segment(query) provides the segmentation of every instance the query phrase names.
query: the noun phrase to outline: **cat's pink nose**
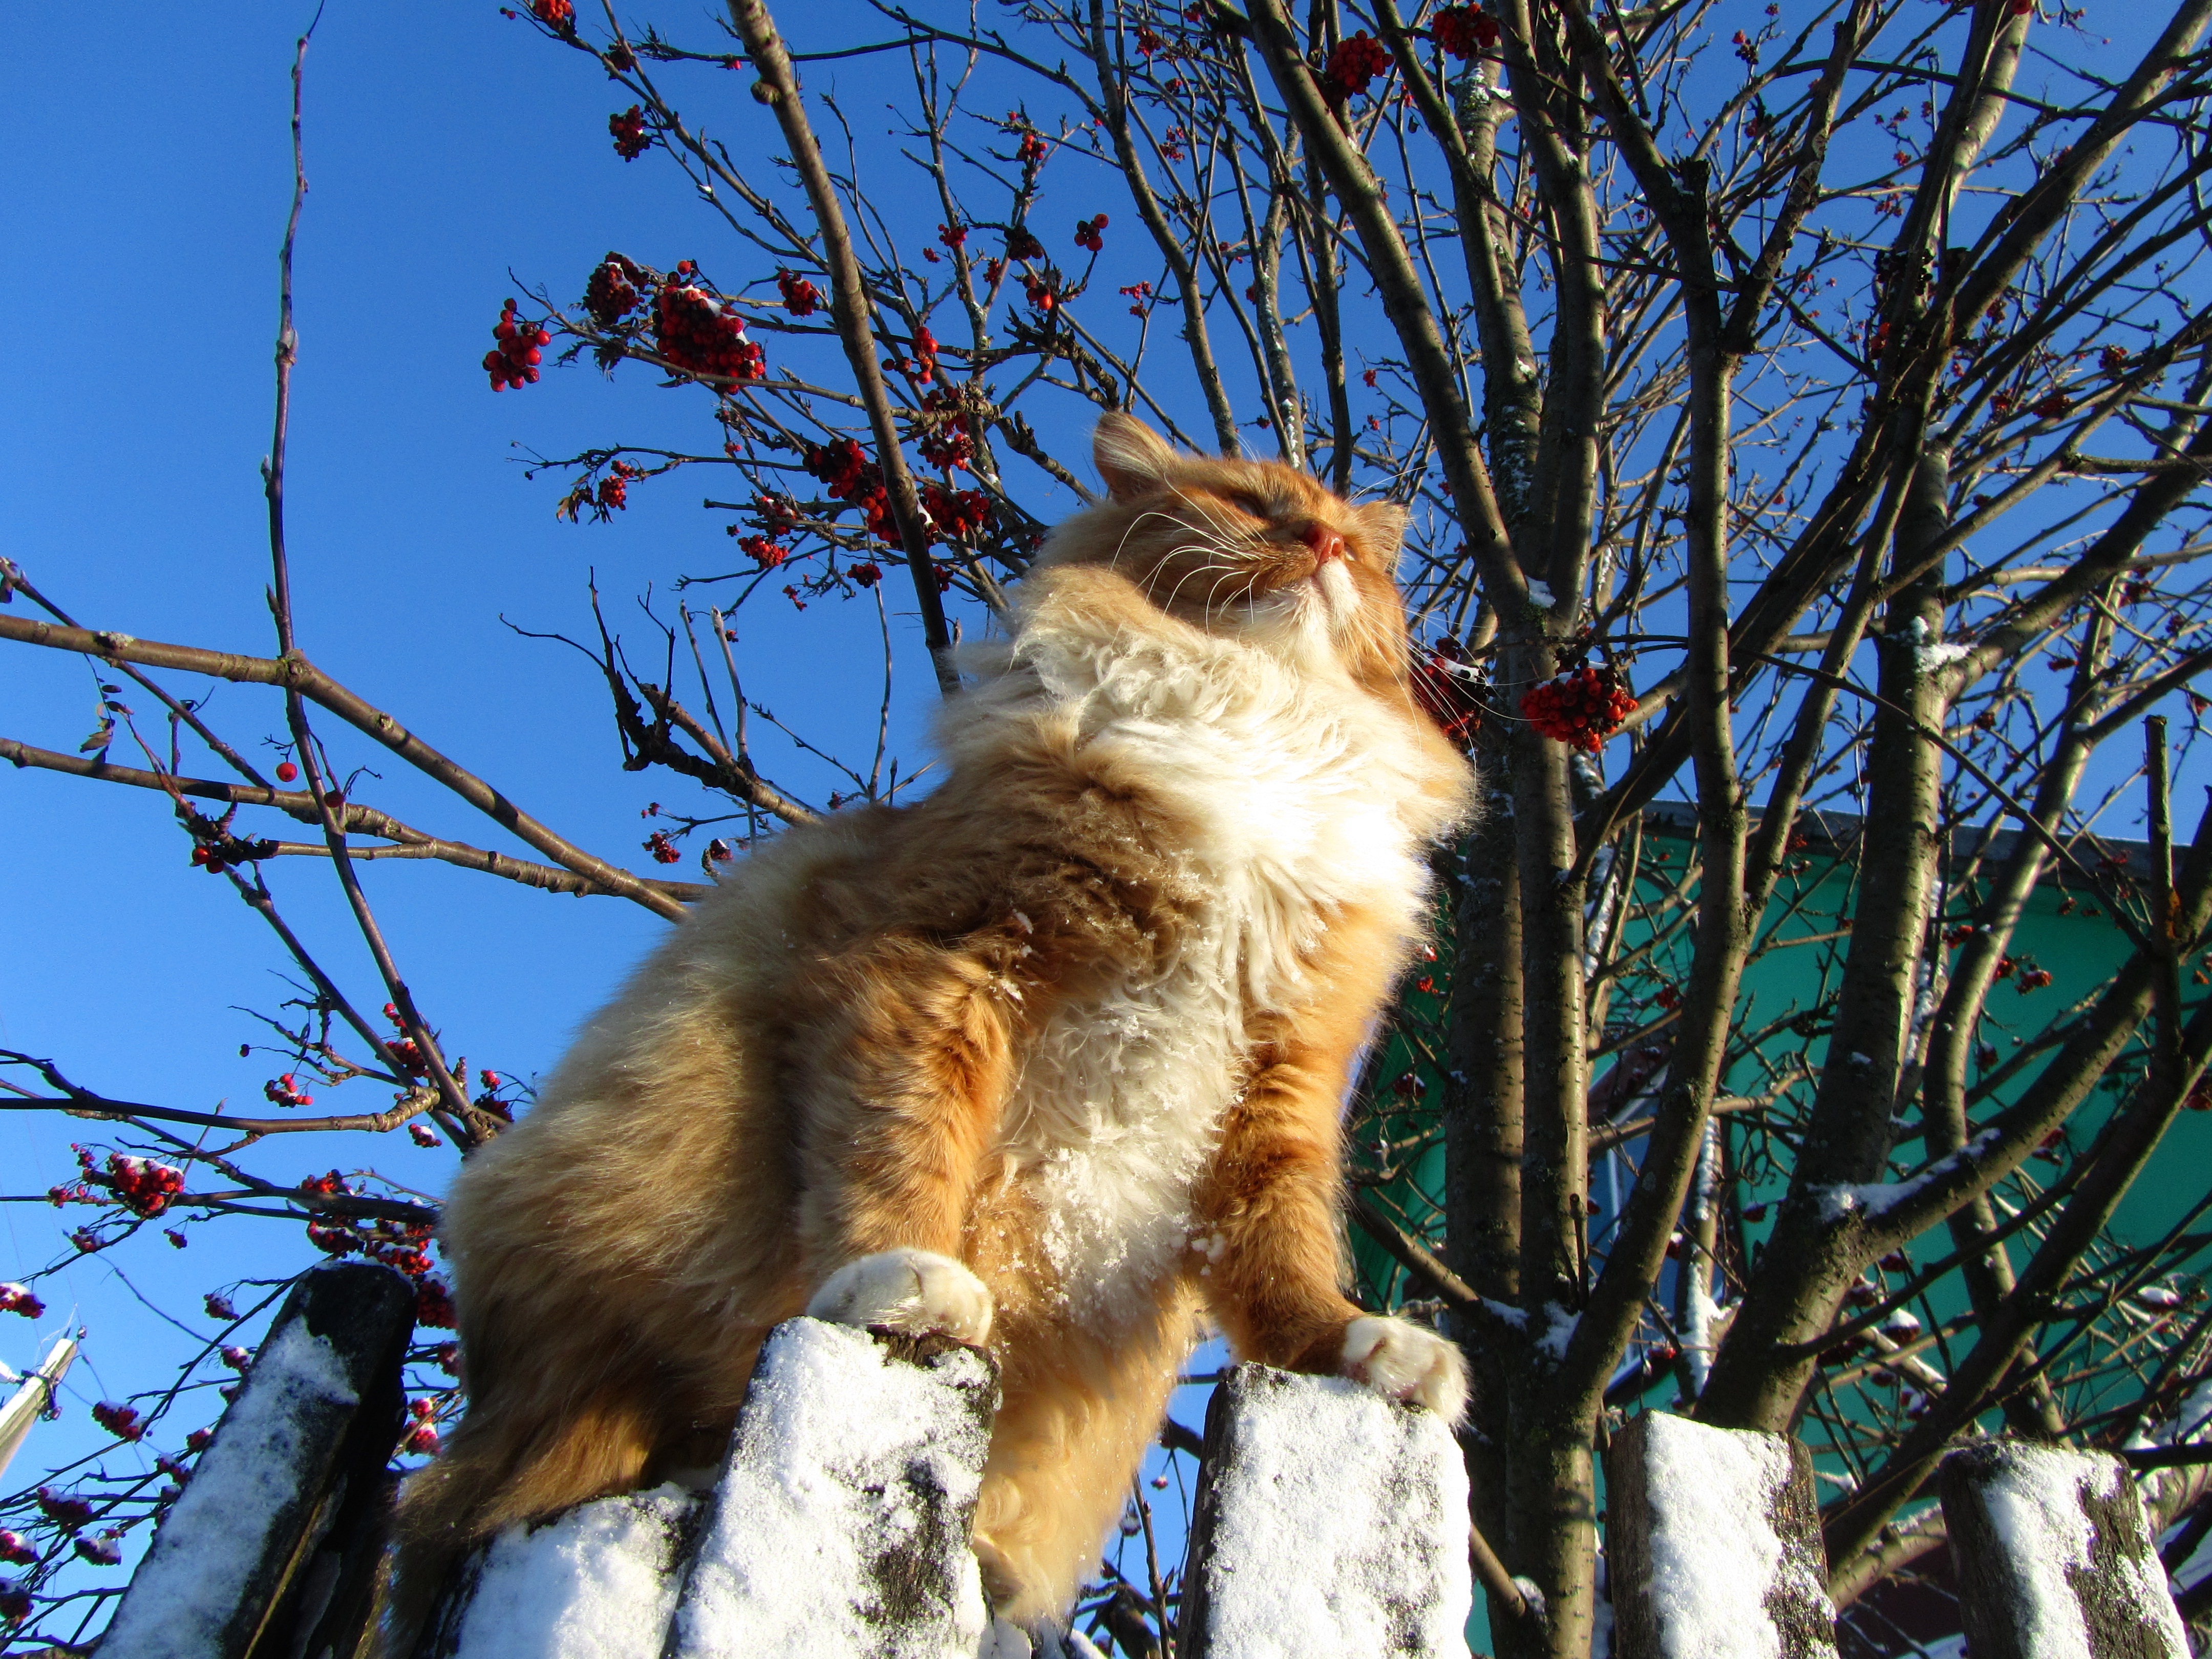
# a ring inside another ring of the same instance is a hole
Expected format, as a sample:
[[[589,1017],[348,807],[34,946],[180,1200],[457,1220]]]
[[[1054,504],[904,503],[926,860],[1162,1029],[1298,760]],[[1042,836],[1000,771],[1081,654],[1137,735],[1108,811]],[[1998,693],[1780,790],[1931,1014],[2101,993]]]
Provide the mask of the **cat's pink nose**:
[[[1318,565],[1345,556],[1346,550],[1343,537],[1327,526],[1317,523],[1309,526],[1301,538],[1312,551]]]

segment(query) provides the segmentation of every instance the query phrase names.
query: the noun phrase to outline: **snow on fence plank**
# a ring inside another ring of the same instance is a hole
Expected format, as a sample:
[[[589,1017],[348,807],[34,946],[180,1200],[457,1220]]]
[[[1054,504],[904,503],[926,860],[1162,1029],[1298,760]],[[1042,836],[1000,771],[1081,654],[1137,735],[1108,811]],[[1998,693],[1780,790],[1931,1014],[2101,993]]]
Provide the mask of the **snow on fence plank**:
[[[381,1265],[330,1264],[302,1276],[282,1307],[235,1396],[130,1583],[100,1648],[103,1659],[354,1659],[363,1638],[387,1491],[383,1471],[404,1425],[401,1365],[412,1331],[416,1294],[409,1280]]]
[[[1613,1614],[1613,1654],[1622,1659],[1835,1659],[1835,1613],[1825,1588],[1826,1568],[1809,1456],[1802,1443],[1780,1435],[1713,1428],[1672,1415],[1653,1413],[1633,1419],[1613,1438],[1606,1456],[1608,1577]]]
[[[684,1567],[708,1500],[682,1487],[667,1486],[580,1504],[544,1522],[509,1528],[474,1554],[459,1572],[418,1651],[418,1659],[661,1659]]]
[[[1460,1452],[1448,1427],[1430,1411],[1394,1403],[1353,1382],[1241,1364],[1217,1390],[1209,1408],[1179,1648],[1185,1659],[1425,1659],[1467,1655],[1464,1630],[1473,1604],[1468,1561],[1468,1486]]]
[[[988,1620],[969,1536],[999,1395],[995,1370],[981,1354],[943,1338],[908,1339],[801,1317],[772,1333],[751,1382],[709,1519],[676,1614],[672,1659],[974,1659]]]
[[[1942,1502],[1959,1577],[1966,1632],[1974,1659],[2185,1659],[2189,1648],[2136,1492],[2123,1461],[2112,1454],[2014,1442],[1990,1442],[1962,1449],[1945,1459],[1939,1475]]]

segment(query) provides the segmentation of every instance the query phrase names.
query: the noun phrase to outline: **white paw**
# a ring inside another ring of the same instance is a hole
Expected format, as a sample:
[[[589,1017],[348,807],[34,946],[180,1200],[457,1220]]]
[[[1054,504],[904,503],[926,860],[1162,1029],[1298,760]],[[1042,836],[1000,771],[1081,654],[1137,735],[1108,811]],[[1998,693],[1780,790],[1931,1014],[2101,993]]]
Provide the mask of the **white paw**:
[[[1469,1389],[1465,1360],[1455,1346],[1435,1333],[1397,1318],[1375,1316],[1354,1317],[1347,1327],[1341,1352],[1341,1374],[1393,1399],[1421,1403],[1455,1426],[1464,1413]]]
[[[809,1316],[851,1326],[890,1328],[910,1334],[942,1334],[971,1345],[981,1345],[988,1335],[994,1309],[990,1291],[965,1265],[949,1257],[918,1249],[901,1249],[863,1256],[838,1269],[817,1291],[805,1310]]]

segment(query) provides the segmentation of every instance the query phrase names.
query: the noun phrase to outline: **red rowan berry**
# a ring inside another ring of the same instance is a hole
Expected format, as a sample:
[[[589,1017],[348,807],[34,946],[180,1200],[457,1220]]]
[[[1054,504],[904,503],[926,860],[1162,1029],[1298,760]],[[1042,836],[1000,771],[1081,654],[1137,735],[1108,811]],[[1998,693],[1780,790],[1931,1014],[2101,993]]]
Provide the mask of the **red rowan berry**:
[[[507,301],[493,331],[497,343],[482,362],[495,392],[537,381],[539,378],[538,365],[542,360],[542,347],[550,343],[550,334],[542,325],[521,323],[512,299]]]
[[[811,282],[787,270],[778,271],[777,282],[779,290],[787,312],[796,317],[809,317],[818,308],[821,294]]]
[[[112,1566],[119,1565],[122,1558],[119,1531],[108,1529],[93,1537],[78,1537],[73,1540],[73,1547],[79,1556],[95,1565]]]
[[[1431,25],[1432,37],[1440,49],[1455,59],[1464,60],[1495,46],[1500,35],[1498,22],[1476,7],[1455,6],[1444,7],[1433,15]]]
[[[40,1317],[45,1311],[45,1304],[28,1287],[18,1283],[0,1284],[0,1312],[15,1313],[34,1319]]]
[[[1521,698],[1520,711],[1542,735],[1595,754],[1635,708],[1635,698],[1622,689],[1613,670],[1583,667],[1533,687]]]
[[[298,767],[291,761],[287,760],[279,763],[275,769],[275,775],[279,781],[288,784],[296,781],[300,775]]]
[[[744,320],[717,297],[688,281],[672,280],[663,285],[656,296],[654,319],[657,342],[661,356],[678,368],[695,374],[746,381],[762,379],[765,371],[763,349],[746,337]],[[679,276],[688,276],[691,268],[689,261],[678,265]]]
[[[1350,97],[1364,94],[1372,80],[1389,70],[1391,62],[1388,48],[1363,31],[1342,41],[1330,52],[1322,79],[1323,89],[1334,102],[1342,103]]]
[[[42,1486],[36,1489],[35,1498],[39,1507],[50,1521],[64,1531],[74,1532],[94,1517],[94,1504],[74,1494],[59,1492],[48,1486]]]
[[[626,111],[610,115],[608,125],[616,151],[625,161],[634,161],[649,147],[653,140],[646,130],[641,106],[634,105]]]

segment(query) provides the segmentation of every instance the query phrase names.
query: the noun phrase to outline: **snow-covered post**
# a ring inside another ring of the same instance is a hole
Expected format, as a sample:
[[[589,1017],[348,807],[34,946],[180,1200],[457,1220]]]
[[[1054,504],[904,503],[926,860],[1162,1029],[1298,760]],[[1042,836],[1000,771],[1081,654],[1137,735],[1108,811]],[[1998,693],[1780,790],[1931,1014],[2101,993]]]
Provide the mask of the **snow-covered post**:
[[[1209,1410],[1178,1650],[1187,1659],[1422,1659],[1467,1654],[1464,1629],[1471,1611],[1468,1486],[1460,1451],[1446,1425],[1430,1411],[1392,1402],[1352,1382],[1239,1364],[1216,1392]]]
[[[1745,1659],[1779,1654],[1781,1659],[1835,1659],[1835,1613],[1825,1589],[1826,1565],[1809,1455],[1800,1442],[1776,1434],[1715,1428],[1654,1412],[1633,1419],[1613,1438],[1606,1457],[1607,1501],[1607,1549],[1616,1659]]]
[[[2189,1649],[2138,1495],[2123,1461],[2113,1454],[2012,1442],[1990,1442],[1966,1448],[1946,1457],[1939,1473],[1942,1503],[1958,1572],[1966,1632],[1974,1659],[2185,1659]]]
[[[408,1279],[381,1265],[351,1263],[325,1266],[304,1275],[281,1308],[244,1381],[127,1589],[100,1648],[106,1659],[354,1659],[366,1623],[387,1495],[383,1473],[404,1420],[400,1370],[413,1328],[416,1291]]]
[[[984,1355],[943,1338],[908,1339],[801,1317],[772,1332],[752,1378],[708,1522],[676,1615],[672,1659],[974,1659],[988,1620],[969,1533],[998,1400],[997,1373]]]
[[[676,1486],[582,1504],[544,1523],[511,1527],[478,1551],[458,1571],[416,1654],[416,1659],[661,1659],[684,1568],[708,1499]]]

